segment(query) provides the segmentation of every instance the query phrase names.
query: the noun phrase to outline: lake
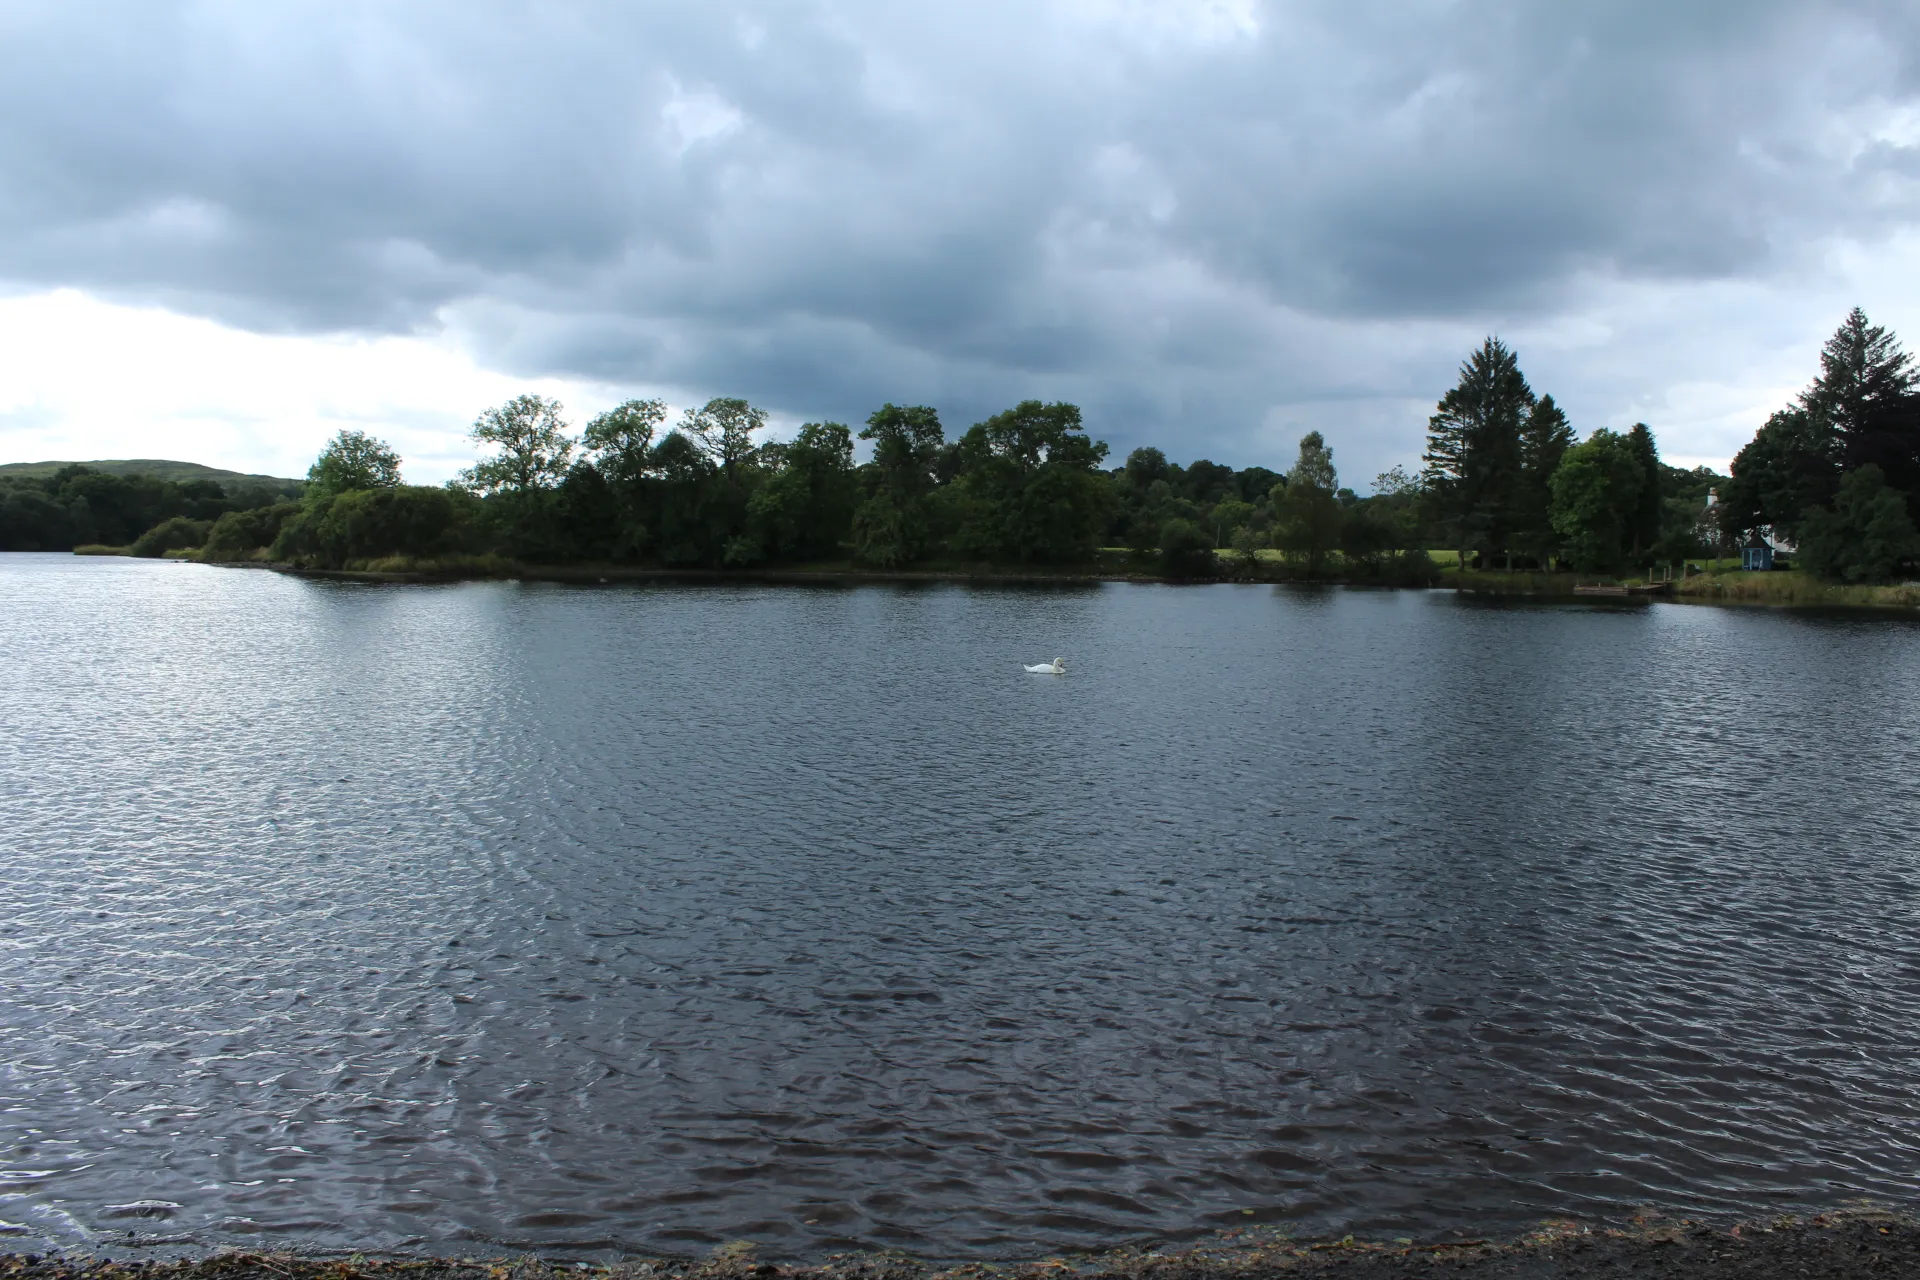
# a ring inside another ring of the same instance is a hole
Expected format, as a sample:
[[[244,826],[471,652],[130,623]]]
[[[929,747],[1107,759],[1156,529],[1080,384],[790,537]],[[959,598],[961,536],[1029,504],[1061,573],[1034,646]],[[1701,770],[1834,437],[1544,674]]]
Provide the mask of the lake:
[[[1920,625],[1905,618],[1692,607],[1493,602],[1437,592],[1180,587],[354,585],[168,562],[0,555],[0,1212],[17,1248],[164,1246],[691,1252],[746,1238],[776,1258],[891,1246],[934,1257],[1010,1257],[1247,1227],[1389,1236],[1520,1229],[1546,1216],[1759,1215],[1876,1200],[1913,1206],[1920,1127]],[[1021,670],[1061,654],[1064,677]]]

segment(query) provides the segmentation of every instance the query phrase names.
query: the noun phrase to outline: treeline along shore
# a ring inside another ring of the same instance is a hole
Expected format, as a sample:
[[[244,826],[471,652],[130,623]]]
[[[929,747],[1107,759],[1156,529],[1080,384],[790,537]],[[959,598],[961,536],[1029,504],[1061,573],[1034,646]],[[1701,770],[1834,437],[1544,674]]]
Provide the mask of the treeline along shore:
[[[1309,431],[1287,470],[1170,461],[1160,448],[1137,448],[1117,467],[1072,404],[1025,401],[950,438],[934,407],[884,404],[861,426],[808,422],[789,440],[766,441],[766,414],[743,399],[719,397],[673,421],[660,400],[630,400],[573,431],[556,401],[528,394],[481,413],[471,434],[486,456],[444,487],[406,485],[392,447],[357,430],[337,434],[299,484],[273,487],[104,473],[78,464],[45,473],[0,474],[0,550],[59,550],[269,563],[307,571],[452,576],[550,570],[1044,574],[1367,582],[1564,591],[1571,580],[1680,579],[1681,593],[1712,598],[1920,603],[1920,592],[1892,587],[1920,569],[1920,385],[1896,338],[1855,309],[1824,346],[1819,377],[1763,425],[1726,474],[1666,466],[1647,424],[1578,436],[1561,407],[1529,385],[1512,350],[1491,336],[1469,356],[1433,413],[1421,466],[1377,475],[1365,497],[1341,483],[1326,439]],[[1747,550],[1790,575],[1728,577]]]

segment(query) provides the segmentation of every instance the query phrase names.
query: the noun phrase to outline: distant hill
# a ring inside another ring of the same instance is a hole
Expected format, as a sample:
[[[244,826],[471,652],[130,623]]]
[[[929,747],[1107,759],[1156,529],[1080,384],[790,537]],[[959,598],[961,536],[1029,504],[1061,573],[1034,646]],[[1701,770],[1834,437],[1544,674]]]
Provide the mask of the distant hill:
[[[236,472],[183,461],[148,459],[83,461],[78,464],[105,474],[116,475],[142,474],[169,481],[214,480],[225,486],[240,482],[269,485],[277,488],[296,487],[303,482],[294,479]],[[0,477],[14,476],[35,478],[52,475],[63,467],[77,464],[65,461],[0,463]]]

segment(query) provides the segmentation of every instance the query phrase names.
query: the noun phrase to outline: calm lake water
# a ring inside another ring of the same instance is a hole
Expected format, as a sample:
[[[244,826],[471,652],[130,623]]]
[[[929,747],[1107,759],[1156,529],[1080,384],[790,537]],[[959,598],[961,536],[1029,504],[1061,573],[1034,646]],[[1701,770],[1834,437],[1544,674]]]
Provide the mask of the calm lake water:
[[[0,1212],[15,1241],[124,1253],[127,1234],[198,1246],[695,1251],[742,1237],[783,1258],[886,1245],[934,1256],[1012,1256],[1267,1223],[1293,1231],[1423,1235],[1662,1209],[1756,1215],[1872,1199],[1914,1205],[1920,1123],[1920,626],[1898,618],[1702,608],[1492,604],[1441,593],[1106,585],[1072,589],[347,585],[172,563],[0,555]],[[1061,653],[1064,678],[1021,671]]]

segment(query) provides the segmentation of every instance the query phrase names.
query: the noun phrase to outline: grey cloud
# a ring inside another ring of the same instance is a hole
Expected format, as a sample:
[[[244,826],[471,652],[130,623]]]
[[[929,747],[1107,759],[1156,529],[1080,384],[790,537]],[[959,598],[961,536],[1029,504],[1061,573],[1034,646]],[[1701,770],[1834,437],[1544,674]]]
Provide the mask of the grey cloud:
[[[792,416],[856,418],[882,399],[934,400],[960,423],[1024,395],[1078,397],[1118,446],[1182,434],[1193,451],[1250,447],[1302,413],[1352,421],[1368,440],[1447,379],[1464,334],[1577,309],[1591,279],[1703,282],[1768,276],[1835,237],[1873,240],[1914,224],[1920,194],[1913,138],[1874,136],[1876,121],[1916,99],[1920,14],[1898,4],[1333,0],[1251,8],[1244,32],[1206,3],[948,4],[751,0],[705,5],[471,3],[242,5],[41,0],[0,10],[0,274],[14,286],[72,285],[265,329],[402,331],[448,324],[510,370],[748,395]],[[1427,326],[1418,342],[1383,335],[1393,324]],[[1315,327],[1358,344],[1342,354]]]

